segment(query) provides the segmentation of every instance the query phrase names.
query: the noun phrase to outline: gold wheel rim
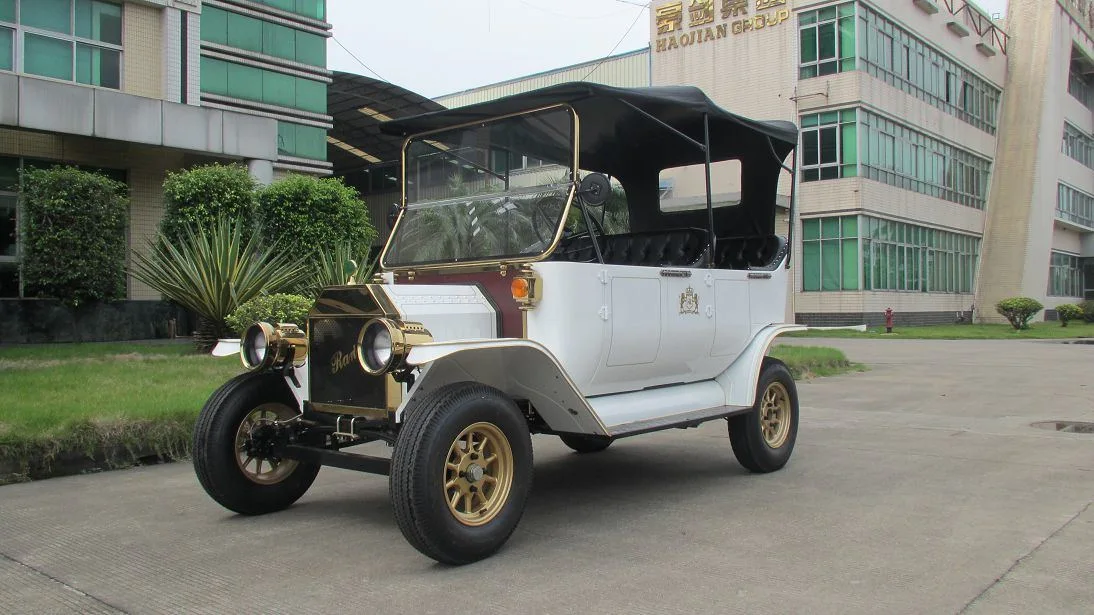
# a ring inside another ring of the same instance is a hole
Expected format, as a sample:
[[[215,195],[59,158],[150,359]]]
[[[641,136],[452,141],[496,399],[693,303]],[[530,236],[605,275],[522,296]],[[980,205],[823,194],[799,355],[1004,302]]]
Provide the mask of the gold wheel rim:
[[[481,526],[493,520],[504,507],[512,486],[514,471],[514,459],[508,439],[498,427],[489,422],[479,422],[466,427],[454,440],[445,459],[443,493],[450,511],[460,523],[470,526]]]
[[[760,422],[762,435],[766,444],[773,449],[780,448],[786,441],[789,435],[790,428],[791,410],[790,397],[784,385],[778,382],[772,382],[764,392],[761,403]]]
[[[271,404],[258,406],[247,415],[238,428],[235,443],[236,459],[240,470],[252,482],[262,485],[272,485],[281,482],[295,470],[298,464],[297,460],[288,460],[274,461],[251,455],[248,451],[248,445],[253,429],[264,423],[289,419],[297,413],[283,404]]]

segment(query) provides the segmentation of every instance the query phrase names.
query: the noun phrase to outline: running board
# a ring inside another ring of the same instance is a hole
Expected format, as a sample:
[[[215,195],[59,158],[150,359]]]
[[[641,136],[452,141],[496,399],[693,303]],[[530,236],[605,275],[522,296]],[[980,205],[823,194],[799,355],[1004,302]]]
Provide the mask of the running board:
[[[752,407],[741,407],[721,406],[691,412],[633,422],[619,425],[608,428],[611,438],[619,438],[637,435],[674,428],[689,428],[696,427],[707,421],[725,418],[750,411]]]
[[[727,402],[725,390],[714,380],[672,385],[631,392],[598,396],[587,398],[588,403],[610,435],[619,430],[630,431],[632,425],[651,423],[662,424],[666,421],[682,422],[681,415],[699,414],[701,418],[708,413],[731,412],[733,407],[725,408]]]

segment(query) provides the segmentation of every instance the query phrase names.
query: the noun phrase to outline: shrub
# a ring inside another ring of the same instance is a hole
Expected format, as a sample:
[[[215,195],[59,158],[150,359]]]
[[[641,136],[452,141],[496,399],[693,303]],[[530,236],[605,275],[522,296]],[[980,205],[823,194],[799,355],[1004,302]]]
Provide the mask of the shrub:
[[[1043,308],[1043,305],[1035,299],[1027,297],[1013,297],[1002,300],[996,304],[996,308],[997,312],[1004,316],[1016,330],[1029,329],[1029,322],[1035,314]]]
[[[1083,313],[1083,320],[1088,323],[1094,323],[1094,300],[1086,300],[1078,304]]]
[[[23,250],[22,273],[26,295],[57,298],[74,308],[92,301],[107,301],[124,298],[126,294],[125,262],[127,247],[128,190],[126,185],[98,174],[64,166],[24,170],[21,181]]]
[[[168,174],[163,186],[165,202],[165,211],[160,227],[161,233],[170,240],[178,240],[185,237],[184,228],[188,225],[195,225],[207,231],[213,230],[219,217],[235,218],[244,221],[244,232],[249,234],[252,228],[256,195],[257,183],[244,166],[237,164],[224,165],[216,163],[199,166]]]
[[[237,307],[227,318],[227,323],[232,330],[240,335],[255,322],[267,322],[275,325],[279,323],[294,323],[303,328],[309,311],[313,303],[309,298],[297,295],[281,293],[262,295],[253,298]]]
[[[199,351],[206,352],[212,349],[218,339],[231,333],[225,319],[241,305],[264,292],[277,292],[298,283],[305,270],[294,261],[292,252],[274,244],[266,244],[255,235],[245,237],[241,220],[220,217],[211,232],[198,225],[183,226],[183,239],[176,241],[166,241],[162,236],[151,244],[148,256],[134,252],[134,276],[154,289],[197,314],[199,322],[195,343]]]
[[[299,291],[315,298],[325,287],[355,283],[368,283],[373,274],[379,255],[371,259],[367,253],[355,253],[353,248],[348,244],[340,244],[329,250],[320,251],[313,274]]]
[[[262,237],[269,243],[280,242],[297,257],[306,261],[313,273],[318,269],[321,252],[334,246],[346,245],[351,253],[367,255],[376,235],[367,207],[353,188],[347,186],[338,178],[321,178],[294,174],[271,184],[259,192],[256,218]]]
[[[1083,310],[1078,305],[1070,304],[1061,304],[1056,307],[1058,317],[1061,323],[1061,326],[1066,327],[1068,322],[1073,320],[1077,320],[1083,316]]]

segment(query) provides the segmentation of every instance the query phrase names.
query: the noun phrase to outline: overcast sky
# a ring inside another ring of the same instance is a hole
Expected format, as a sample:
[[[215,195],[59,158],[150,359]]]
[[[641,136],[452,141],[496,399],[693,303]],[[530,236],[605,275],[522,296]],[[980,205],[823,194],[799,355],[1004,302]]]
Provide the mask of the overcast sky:
[[[642,0],[405,0],[401,2],[376,2],[372,0],[328,0],[328,19],[333,25],[334,38],[329,43],[329,65],[331,69],[379,77],[422,95],[432,97],[573,64],[602,58],[614,49],[616,53],[637,49],[649,45],[649,17]],[[1003,13],[1007,0],[978,0],[978,4],[990,13]],[[355,59],[339,45],[343,45],[359,59]]]

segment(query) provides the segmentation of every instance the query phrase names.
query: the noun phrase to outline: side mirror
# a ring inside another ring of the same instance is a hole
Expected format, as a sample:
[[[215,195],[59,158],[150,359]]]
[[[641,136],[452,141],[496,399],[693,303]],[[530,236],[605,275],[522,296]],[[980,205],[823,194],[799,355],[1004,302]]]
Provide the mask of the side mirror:
[[[393,203],[388,213],[388,218],[387,220],[389,229],[393,228],[399,216],[401,209],[400,205],[397,203]]]
[[[611,193],[611,187],[607,176],[601,173],[590,173],[583,178],[580,184],[578,193],[586,205],[597,207],[604,204],[607,200]]]

